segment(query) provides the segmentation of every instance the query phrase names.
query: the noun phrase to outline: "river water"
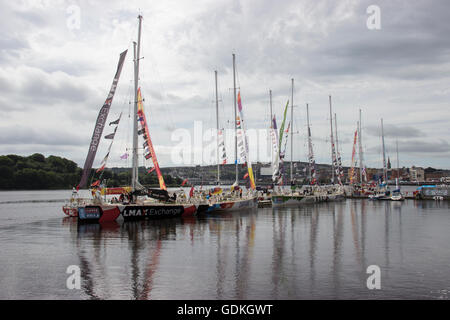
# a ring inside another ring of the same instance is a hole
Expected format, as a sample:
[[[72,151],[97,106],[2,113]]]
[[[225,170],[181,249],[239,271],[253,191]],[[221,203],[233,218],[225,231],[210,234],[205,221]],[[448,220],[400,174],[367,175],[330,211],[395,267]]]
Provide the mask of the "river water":
[[[130,222],[120,221],[106,225],[78,225],[76,219],[65,218],[61,209],[62,201],[70,196],[71,191],[12,191],[0,193],[0,299],[448,299],[450,295],[450,221],[449,202],[407,200],[402,203],[351,199],[342,202],[307,205],[293,209],[262,208],[253,211],[188,218]],[[68,289],[66,283],[68,276],[67,267],[77,265],[81,272],[81,289]],[[368,290],[367,285],[367,268],[371,265],[379,266],[381,289]]]

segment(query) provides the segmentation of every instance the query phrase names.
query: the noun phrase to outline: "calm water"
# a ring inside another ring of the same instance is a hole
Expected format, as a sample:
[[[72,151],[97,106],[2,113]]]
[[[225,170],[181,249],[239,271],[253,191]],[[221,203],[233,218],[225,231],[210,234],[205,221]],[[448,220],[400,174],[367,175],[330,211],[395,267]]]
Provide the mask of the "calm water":
[[[339,299],[448,299],[450,295],[450,214],[448,202],[423,202],[408,200],[402,203],[356,200],[307,206],[297,209],[278,209],[266,208],[248,212],[218,215],[200,218],[115,223],[103,226],[95,225],[78,226],[76,219],[64,218],[61,209],[61,200],[70,196],[70,191],[22,191],[18,192],[0,192],[0,299]],[[66,289],[66,270],[69,265],[79,265],[82,273],[81,290]],[[368,290],[366,285],[368,265],[378,265],[381,270],[381,290]]]

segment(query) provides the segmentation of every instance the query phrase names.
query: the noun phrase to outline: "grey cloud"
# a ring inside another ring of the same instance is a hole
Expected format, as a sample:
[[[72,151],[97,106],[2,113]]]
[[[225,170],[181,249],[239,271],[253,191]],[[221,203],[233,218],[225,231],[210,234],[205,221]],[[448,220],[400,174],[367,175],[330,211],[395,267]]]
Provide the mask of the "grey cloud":
[[[397,138],[408,138],[425,137],[426,133],[422,132],[421,130],[415,127],[405,126],[400,126],[389,124],[384,123],[383,126],[384,135],[387,139],[388,137]],[[370,125],[365,127],[365,132],[372,136],[381,137],[381,126],[374,126]]]
[[[84,141],[76,134],[67,131],[63,132],[59,130],[50,128],[41,128],[17,126],[0,127],[0,145],[16,145],[23,144],[32,145],[55,146],[59,145],[64,146],[78,146],[82,145]]]
[[[432,153],[434,158],[435,154],[450,155],[450,144],[446,141],[441,139],[440,141],[434,142],[430,142],[422,140],[411,140],[399,141],[398,148],[400,154],[404,153],[415,154],[419,154],[424,157],[427,157],[427,153]],[[377,154],[381,154],[381,146],[373,147],[367,149],[367,153]],[[390,154],[395,154],[395,146],[391,150]]]

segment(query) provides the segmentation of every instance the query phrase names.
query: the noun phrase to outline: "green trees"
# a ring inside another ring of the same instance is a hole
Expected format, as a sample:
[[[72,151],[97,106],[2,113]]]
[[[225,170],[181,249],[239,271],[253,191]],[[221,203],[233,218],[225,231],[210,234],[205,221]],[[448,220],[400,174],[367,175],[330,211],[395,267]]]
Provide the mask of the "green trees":
[[[46,157],[38,152],[28,157],[24,157],[16,155],[12,155],[0,156],[0,189],[66,189],[71,188],[77,184],[81,176],[81,169],[77,167],[76,163],[67,159],[55,156]]]
[[[16,155],[6,155],[0,156],[0,190],[27,190],[50,189],[70,189],[76,186],[81,179],[82,169],[78,167],[76,163],[70,160],[60,157],[51,155],[46,158],[43,154],[36,153],[27,157]],[[99,179],[106,180],[107,187],[111,187],[130,186],[131,180],[131,170],[120,168],[121,170],[117,170],[106,169],[100,173],[96,173],[94,168],[91,171],[89,183]],[[139,180],[143,185],[151,187],[159,187],[159,183],[155,172],[149,174],[145,168],[141,167],[139,170]],[[168,187],[177,187],[182,183],[182,179],[178,177],[174,178],[169,174],[164,174],[164,178],[165,182]]]

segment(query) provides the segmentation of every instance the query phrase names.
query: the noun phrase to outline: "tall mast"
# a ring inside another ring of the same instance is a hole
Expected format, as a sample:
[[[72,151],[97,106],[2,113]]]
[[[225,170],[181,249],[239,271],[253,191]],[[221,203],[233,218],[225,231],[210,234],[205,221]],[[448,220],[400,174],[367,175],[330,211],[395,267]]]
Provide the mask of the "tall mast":
[[[358,133],[359,139],[358,139],[360,162],[359,160],[360,174],[360,182],[362,186],[363,180],[363,163],[362,144],[362,130],[361,113],[361,109],[359,109],[359,116],[358,129]]]
[[[382,143],[383,161],[383,176],[384,182],[388,183],[387,182],[387,178],[386,161],[385,150],[384,133],[383,124],[383,120],[381,117],[381,125]]]
[[[331,142],[331,150],[332,176],[331,180],[333,184],[334,182],[335,164],[335,155],[334,144],[333,129],[333,125],[332,108],[331,95],[329,95],[329,101],[330,119],[330,124],[331,132],[330,136]]]
[[[335,130],[335,135],[336,147],[335,145],[336,149],[336,153],[337,155],[339,151],[338,142],[337,126],[337,122],[336,113],[334,113]]]
[[[398,144],[398,140],[396,140],[396,149],[397,165],[397,172],[396,185],[396,189],[398,189],[399,179],[400,168],[399,167],[399,161]]]
[[[218,114],[219,110],[218,105],[218,88],[217,75],[217,71],[214,71],[215,75],[215,88],[216,108],[216,124],[217,130],[216,135],[217,133],[216,140],[217,162],[217,181],[219,185],[220,183],[220,163],[219,144],[219,116]]]
[[[233,60],[233,88],[234,108],[234,114],[235,134],[235,183],[239,185],[238,167],[238,163],[237,142],[237,116],[236,95],[236,86],[235,65],[235,55],[233,52],[232,56]]]
[[[338,182],[341,183],[341,174],[342,166],[341,157],[339,153],[338,137],[337,126],[337,120],[336,113],[334,113],[335,135],[335,140],[336,144],[335,147],[336,161],[338,172]]]
[[[291,145],[290,150],[291,150],[290,169],[290,176],[291,186],[294,182],[293,177],[293,155],[294,151],[293,146],[293,118],[293,104],[294,86],[294,80],[292,77],[291,82],[292,82],[291,95],[291,138]]]
[[[310,126],[309,119],[309,107],[307,102],[306,106],[307,114],[307,121],[308,139],[308,154],[309,152],[308,159],[309,164],[308,173],[308,178],[311,183],[312,176],[311,167],[311,153],[312,149],[311,136]]]
[[[269,94],[270,110],[270,127],[271,129],[273,125],[272,122],[273,115],[272,106],[272,90],[269,90]]]
[[[133,42],[134,48],[134,68],[135,96],[133,118],[133,140],[132,169],[132,189],[135,190],[138,182],[138,139],[137,126],[138,96],[139,69],[139,62],[141,33],[142,17],[140,14],[138,17],[139,21],[138,36],[138,42]]]
[[[272,102],[272,90],[269,90],[269,97],[270,115],[270,129],[274,128],[273,127],[273,119]],[[271,162],[272,164],[273,156],[273,148],[271,142],[271,134],[269,131],[269,142],[271,153]]]

